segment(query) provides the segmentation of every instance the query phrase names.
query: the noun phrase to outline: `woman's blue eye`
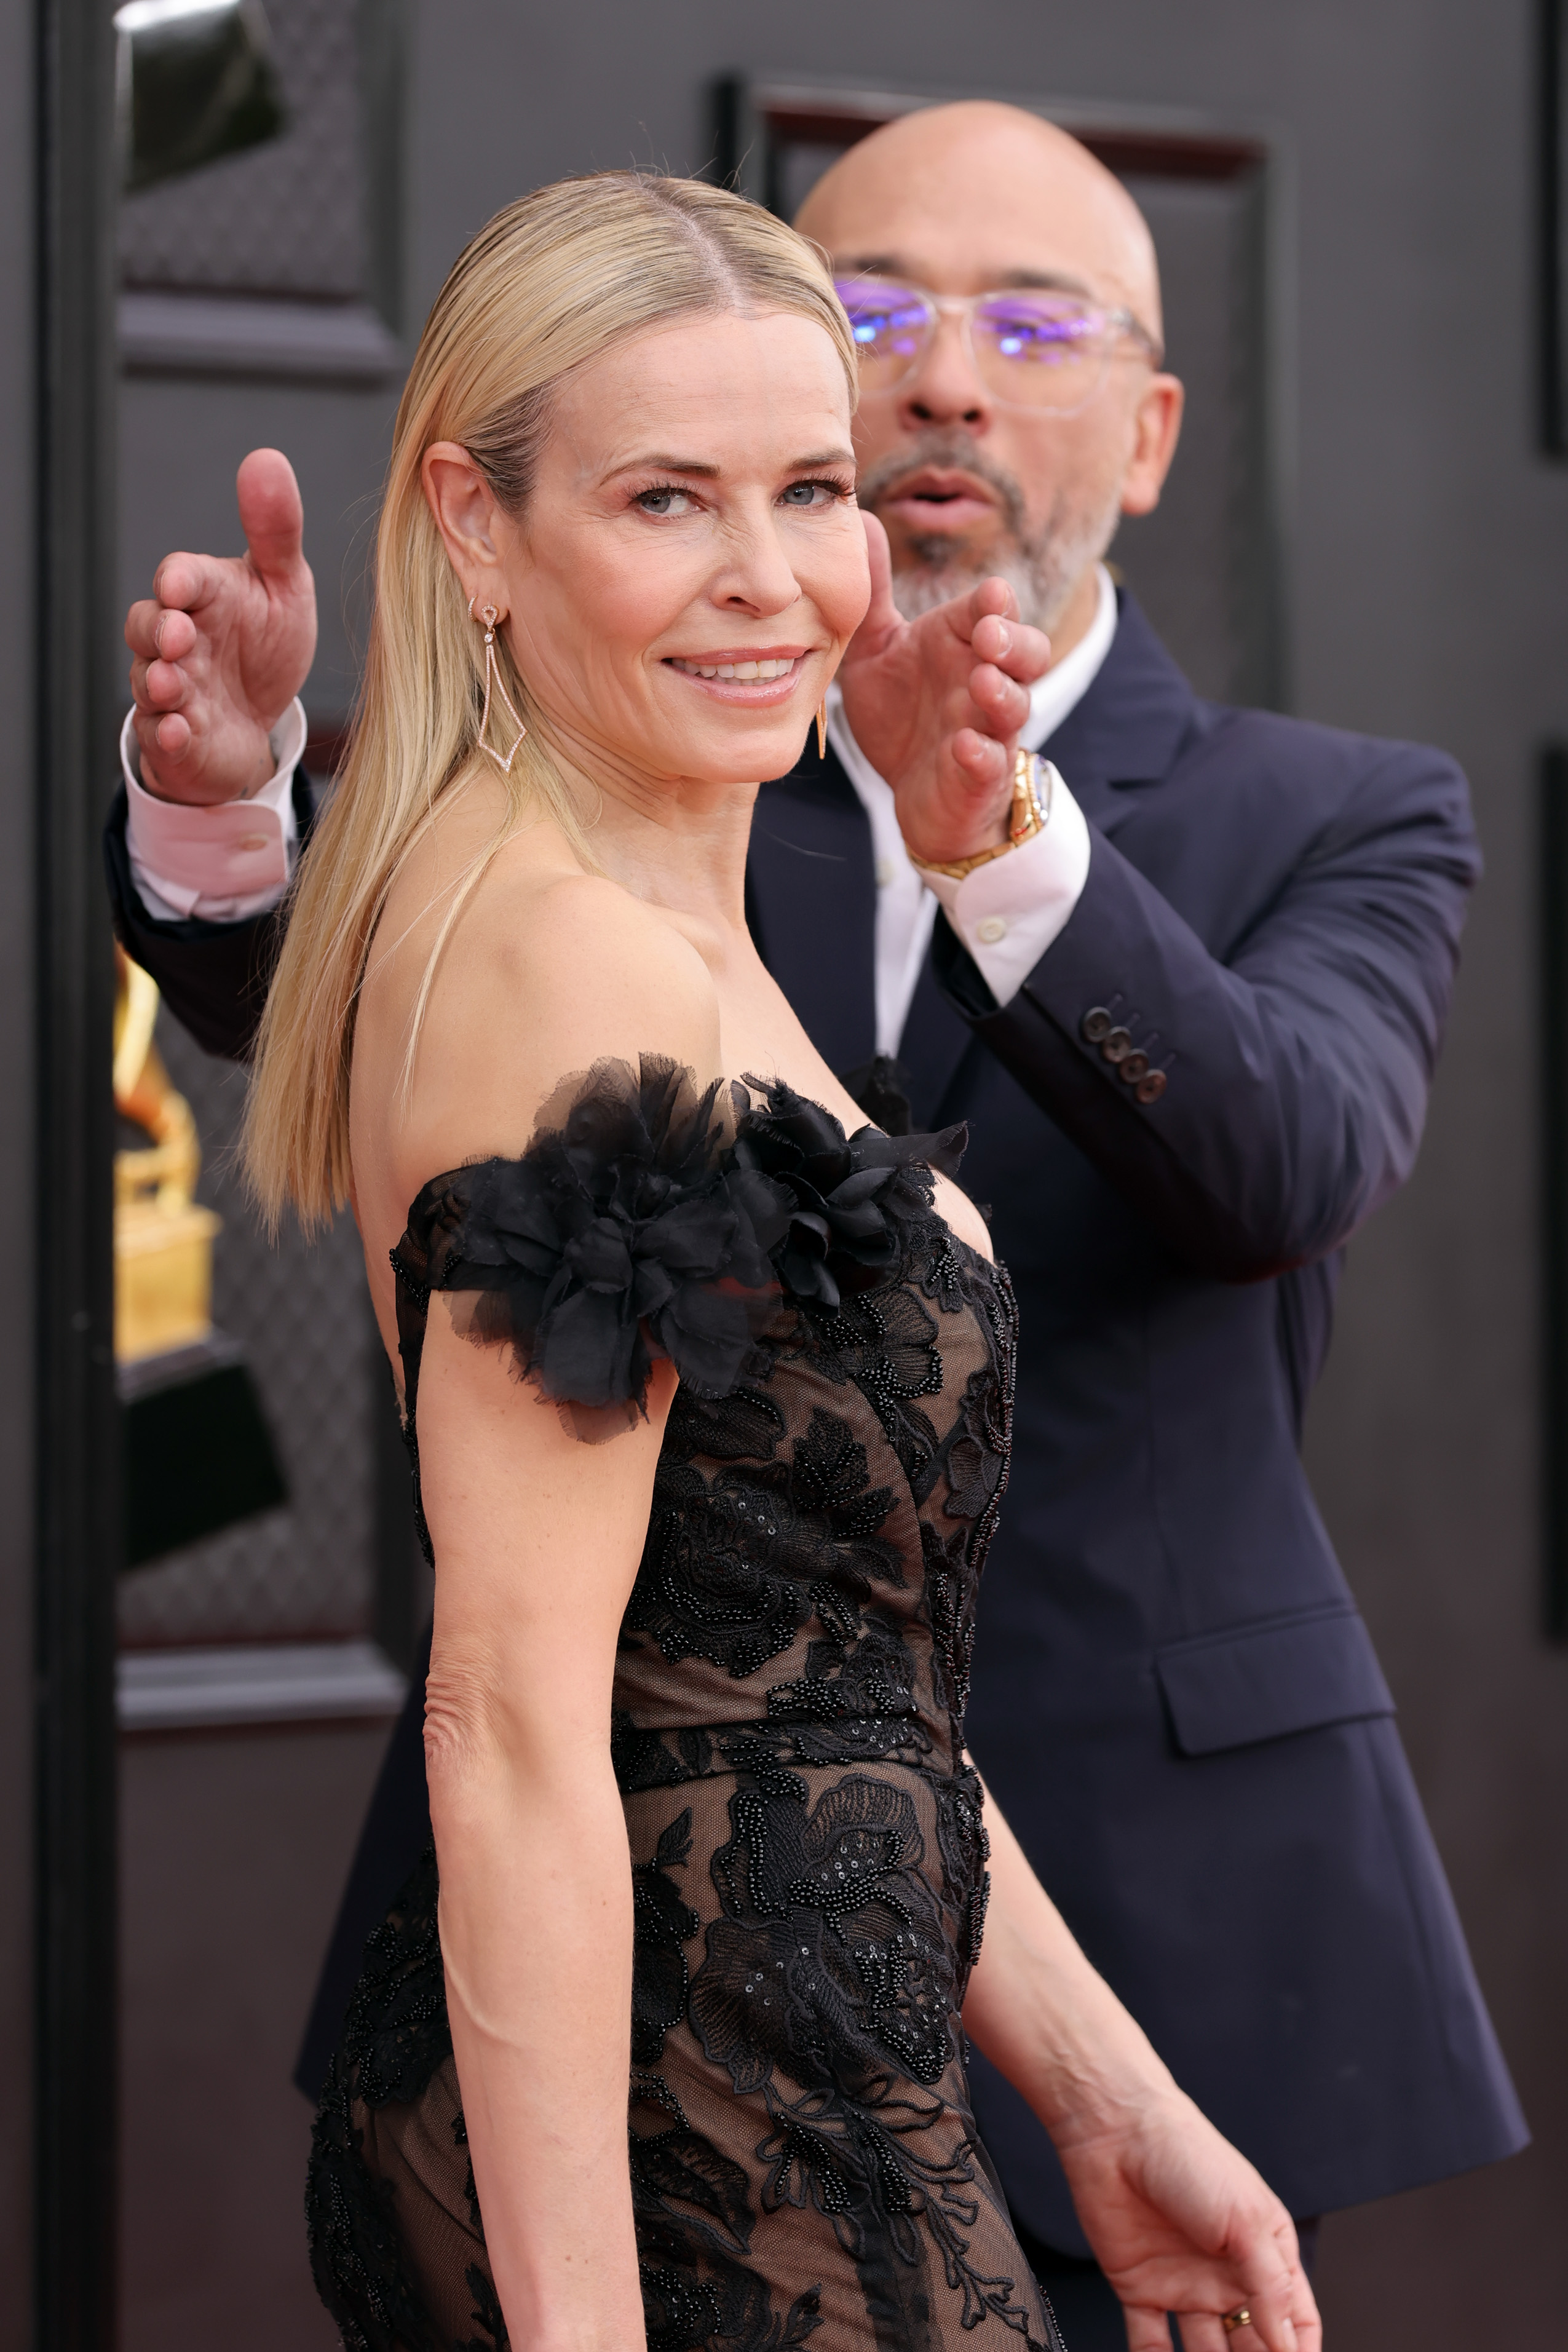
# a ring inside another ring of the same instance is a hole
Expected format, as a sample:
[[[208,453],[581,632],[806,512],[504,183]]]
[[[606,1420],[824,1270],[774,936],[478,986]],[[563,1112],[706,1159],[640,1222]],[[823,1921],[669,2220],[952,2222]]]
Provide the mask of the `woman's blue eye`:
[[[639,495],[637,502],[647,511],[656,514],[668,514],[670,510],[671,501],[686,494],[678,489],[668,488],[647,491]]]
[[[830,494],[834,486],[821,482],[799,482],[790,486],[784,493],[784,501],[799,506],[809,506],[817,503],[818,493]]]

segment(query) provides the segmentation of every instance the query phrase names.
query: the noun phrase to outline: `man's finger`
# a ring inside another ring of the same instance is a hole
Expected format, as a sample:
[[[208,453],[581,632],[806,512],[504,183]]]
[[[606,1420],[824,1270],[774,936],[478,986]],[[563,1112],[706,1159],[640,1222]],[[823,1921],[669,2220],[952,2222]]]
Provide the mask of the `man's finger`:
[[[153,589],[159,606],[195,613],[213,602],[222,589],[226,566],[225,560],[181,551],[165,556],[154,575]]]
[[[952,739],[951,751],[965,783],[979,790],[991,791],[1011,782],[1012,761],[1006,744],[971,728],[959,730]]]
[[[143,675],[142,692],[137,698],[160,712],[173,711],[183,708],[191,691],[190,682],[177,665],[160,659],[147,665]]]
[[[241,463],[237,477],[237,495],[240,520],[253,568],[264,579],[282,583],[298,570],[302,559],[303,506],[293,467],[281,451],[266,447],[251,451]]]
[[[975,626],[971,642],[978,657],[1004,668],[1009,676],[1026,686],[1033,684],[1049,667],[1050,644],[1045,634],[1018,621],[989,614]]]
[[[969,693],[984,720],[988,732],[1007,738],[1017,733],[1025,725],[1031,706],[1028,691],[990,663],[978,665],[969,679]]]
[[[188,751],[194,740],[188,722],[182,717],[171,714],[162,718],[138,710],[133,717],[133,732],[143,755],[166,764],[176,764]]]
[[[972,629],[985,617],[994,615],[1008,621],[1018,621],[1020,610],[1013,589],[1002,575],[990,575],[980,583],[968,597],[969,617]]]
[[[145,661],[157,656],[157,629],[166,609],[156,600],[149,598],[133,603],[127,614],[124,630],[124,641],[133,655]]]
[[[181,610],[164,610],[161,614],[153,632],[154,657],[168,662],[182,662],[196,648],[199,635],[196,625],[188,614]]]

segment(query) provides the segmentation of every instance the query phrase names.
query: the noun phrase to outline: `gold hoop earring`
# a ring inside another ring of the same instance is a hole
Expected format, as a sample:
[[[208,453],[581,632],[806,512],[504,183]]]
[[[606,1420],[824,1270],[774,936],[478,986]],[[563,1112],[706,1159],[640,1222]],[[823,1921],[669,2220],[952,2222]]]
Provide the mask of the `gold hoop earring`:
[[[819,761],[825,759],[826,747],[826,698],[819,704],[816,716],[816,723]]]
[[[485,696],[479,733],[479,747],[492,759],[504,774],[510,774],[513,757],[529,731],[508,695],[495,654],[494,633],[500,615],[494,604],[486,604],[479,617],[485,629]],[[492,693],[505,708],[518,731],[504,759],[487,740],[492,701]],[[469,598],[468,614],[473,617],[474,598]]]

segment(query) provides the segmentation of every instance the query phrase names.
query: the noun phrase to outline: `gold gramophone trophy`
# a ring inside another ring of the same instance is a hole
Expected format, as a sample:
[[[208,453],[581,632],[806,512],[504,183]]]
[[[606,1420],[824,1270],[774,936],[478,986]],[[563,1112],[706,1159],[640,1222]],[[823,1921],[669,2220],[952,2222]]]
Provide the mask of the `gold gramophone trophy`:
[[[113,1037],[113,1089],[117,1110],[151,1138],[147,1149],[120,1149],[114,1157],[115,1356],[121,1365],[191,1346],[206,1339],[211,1332],[212,1247],[222,1221],[193,1198],[202,1158],[191,1107],[173,1087],[153,1038],[160,995],[155,982],[116,945],[117,990]]]
[[[212,1248],[223,1221],[193,1197],[201,1165],[200,1145],[192,1108],[172,1084],[153,1038],[160,997],[155,982],[118,948],[112,1089],[118,1112],[148,1136],[146,1147],[118,1150],[114,1167],[115,1353],[121,1412],[125,1508],[124,1564],[133,1569],[287,1501],[287,1487],[259,1397],[240,1348],[212,1326]]]

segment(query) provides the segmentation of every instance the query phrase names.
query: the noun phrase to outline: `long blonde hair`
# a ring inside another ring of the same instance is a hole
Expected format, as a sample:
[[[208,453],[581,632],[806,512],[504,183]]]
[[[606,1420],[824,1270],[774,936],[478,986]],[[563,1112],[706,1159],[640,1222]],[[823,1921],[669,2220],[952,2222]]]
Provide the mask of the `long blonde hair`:
[[[243,1143],[247,1176],[259,1207],[274,1228],[290,1200],[307,1231],[326,1222],[348,1195],[349,1084],[356,1005],[371,941],[395,881],[442,800],[482,767],[483,635],[471,621],[422,488],[421,462],[431,443],[448,439],[465,446],[510,517],[525,509],[550,417],[552,391],[567,372],[626,340],[688,313],[784,310],[815,319],[835,340],[855,399],[858,363],[851,332],[819,252],[772,215],[716,186],[626,172],[566,179],[538,190],[497,215],[461,254],[433,306],[399,406],[376,542],[374,613],[351,740],[340,781],[300,862],[289,905],[287,934],[261,1024]],[[497,834],[453,889],[409,1026],[408,1070],[437,961],[464,902],[496,853],[534,811],[548,810],[591,865],[578,811],[536,728],[527,684],[497,635],[505,685],[531,728],[506,776],[507,804]]]

